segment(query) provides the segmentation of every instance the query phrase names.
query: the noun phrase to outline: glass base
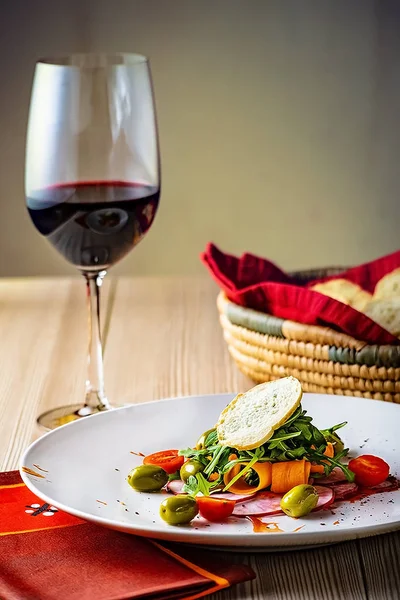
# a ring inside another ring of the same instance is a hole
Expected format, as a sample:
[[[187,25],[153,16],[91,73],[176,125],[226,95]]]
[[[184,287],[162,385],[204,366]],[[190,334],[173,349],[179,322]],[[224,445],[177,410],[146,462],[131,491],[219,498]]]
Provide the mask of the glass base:
[[[73,405],[63,406],[48,411],[40,415],[37,419],[37,423],[42,431],[49,431],[55,429],[60,426],[71,422],[103,411],[98,410],[97,408],[93,408],[83,404],[77,404]]]

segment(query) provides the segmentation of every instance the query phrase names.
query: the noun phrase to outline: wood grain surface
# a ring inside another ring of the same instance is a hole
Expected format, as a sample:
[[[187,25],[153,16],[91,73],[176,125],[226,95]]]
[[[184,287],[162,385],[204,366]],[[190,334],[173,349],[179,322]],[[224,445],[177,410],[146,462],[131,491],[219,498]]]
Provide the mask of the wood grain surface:
[[[218,321],[216,305],[217,287],[206,278],[106,278],[102,302],[106,389],[110,401],[115,405],[189,394],[243,391],[253,384],[239,373],[227,352]],[[82,401],[86,369],[87,328],[84,282],[79,278],[61,278],[33,279],[2,279],[0,283],[0,469],[5,470],[16,468],[22,451],[39,433],[34,421],[39,413],[52,407]],[[248,562],[257,573],[257,579],[209,597],[222,600],[398,600],[400,596],[400,533],[386,535],[320,548],[281,553],[231,554],[232,561]]]

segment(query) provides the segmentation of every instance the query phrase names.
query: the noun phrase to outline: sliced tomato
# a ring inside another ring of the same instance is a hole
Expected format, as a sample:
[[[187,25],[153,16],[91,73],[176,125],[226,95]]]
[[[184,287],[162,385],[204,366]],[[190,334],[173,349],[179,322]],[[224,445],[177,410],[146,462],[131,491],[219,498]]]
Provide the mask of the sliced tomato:
[[[354,472],[356,484],[366,487],[372,487],[378,485],[388,478],[390,469],[389,465],[381,458],[373,455],[362,455],[349,461],[349,469]]]
[[[210,496],[197,496],[196,500],[199,510],[201,516],[211,522],[219,522],[224,520],[232,514],[236,503],[234,500],[227,500],[219,498],[213,498]]]
[[[162,468],[169,474],[174,473],[180,469],[184,462],[184,457],[178,455],[178,450],[173,449],[156,452],[147,456],[143,459],[143,464],[149,464],[158,466]]]

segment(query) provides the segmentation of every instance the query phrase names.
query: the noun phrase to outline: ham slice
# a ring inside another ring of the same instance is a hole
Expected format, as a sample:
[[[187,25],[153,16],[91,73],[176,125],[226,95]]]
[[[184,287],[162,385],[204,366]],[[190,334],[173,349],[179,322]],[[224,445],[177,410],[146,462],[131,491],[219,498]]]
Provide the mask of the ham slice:
[[[367,496],[372,494],[384,492],[394,491],[399,488],[399,483],[394,477],[390,477],[380,484],[371,488],[363,487],[359,487],[356,483],[344,482],[337,482],[330,485],[334,493],[335,500],[344,500],[356,495],[359,492],[361,496],[363,495]]]
[[[378,493],[386,492],[395,491],[399,489],[400,482],[394,476],[389,476],[386,480],[379,484],[375,486],[369,487],[363,487],[365,486],[360,487],[360,493],[361,495],[365,494],[367,496]]]
[[[374,492],[381,492],[394,491],[398,489],[399,489],[399,481],[393,477],[390,477],[384,481],[380,484],[371,488],[365,488],[366,491],[370,490],[374,490]],[[363,490],[364,492],[364,487]]]
[[[317,491],[319,497],[317,505],[314,511],[317,511],[326,508],[332,504],[335,498],[335,494],[332,488],[327,487],[318,485],[314,486]]]
[[[236,494],[228,492],[218,492],[214,493],[211,493],[211,497],[214,498],[218,498],[228,500],[232,500],[238,503],[239,502],[243,501],[248,500],[256,496],[256,492],[249,494]]]
[[[332,488],[334,492],[335,500],[342,500],[350,496],[355,495],[358,490],[357,484],[348,482],[346,483],[339,483]]]
[[[319,485],[330,486],[334,485],[339,482],[345,482],[347,481],[346,477],[343,472],[339,467],[335,467],[332,471],[329,477],[318,478],[315,478],[315,482]]]
[[[282,513],[280,506],[280,502],[283,496],[279,494],[274,494],[270,492],[258,492],[255,497],[244,502],[238,502],[235,506],[233,513],[234,516],[242,517],[251,516],[269,515]]]
[[[280,503],[283,495],[279,494],[275,494],[268,492],[259,492],[255,497],[247,501],[237,503],[232,514],[239,517],[272,515],[283,513],[280,507]],[[334,501],[334,493],[332,489],[328,487],[318,486],[314,486],[319,496],[317,505],[314,511],[326,508]]]

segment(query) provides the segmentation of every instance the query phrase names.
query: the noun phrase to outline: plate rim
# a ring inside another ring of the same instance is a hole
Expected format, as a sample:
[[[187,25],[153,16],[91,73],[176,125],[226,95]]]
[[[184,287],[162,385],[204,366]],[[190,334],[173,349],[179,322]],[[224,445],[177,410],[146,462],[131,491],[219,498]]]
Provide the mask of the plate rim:
[[[171,541],[209,546],[231,547],[237,545],[250,549],[264,547],[266,551],[277,548],[290,550],[300,546],[313,547],[314,541],[305,541],[315,537],[321,541],[316,541],[315,545],[337,543],[392,532],[400,529],[400,519],[390,523],[358,524],[351,528],[331,530],[321,532],[297,531],[295,537],[292,532],[245,533],[233,533],[225,534],[218,531],[199,532],[188,528],[169,527],[154,525],[129,523],[88,513],[67,505],[54,499],[36,487],[35,482],[23,469],[27,462],[27,457],[50,436],[56,436],[60,430],[64,430],[69,427],[79,427],[79,423],[86,423],[86,418],[68,423],[46,433],[31,443],[21,455],[18,465],[18,469],[21,477],[26,486],[37,496],[60,510],[90,523],[140,536],[166,541]],[[218,397],[227,399],[236,396],[235,392],[181,395],[168,397],[122,406],[90,416],[91,422],[96,418],[103,418],[111,412],[132,411],[144,406],[176,401],[184,401],[188,399]],[[335,395],[336,397],[348,401],[356,400],[361,403],[368,402],[372,400],[353,396]],[[303,397],[313,398],[317,396],[332,400],[332,395],[305,392]],[[392,408],[397,404],[385,403],[388,410],[400,410]]]

